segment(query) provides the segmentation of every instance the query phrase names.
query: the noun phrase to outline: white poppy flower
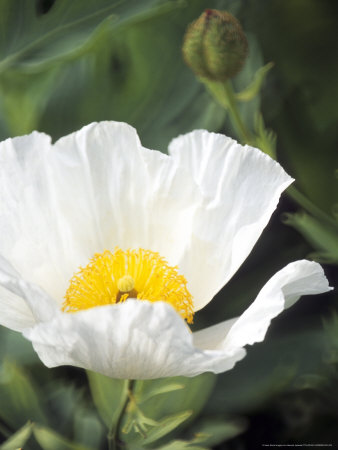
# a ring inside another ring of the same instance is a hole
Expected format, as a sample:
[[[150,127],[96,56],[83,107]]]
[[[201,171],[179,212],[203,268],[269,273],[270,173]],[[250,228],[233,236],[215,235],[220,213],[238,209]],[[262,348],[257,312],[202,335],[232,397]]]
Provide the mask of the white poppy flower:
[[[171,141],[168,155],[143,148],[134,129],[124,123],[106,122],[90,125],[52,144],[49,136],[35,132],[30,135],[6,140],[0,146],[0,324],[20,332],[31,341],[41,360],[49,367],[68,364],[96,371],[112,377],[142,379],[181,375],[194,376],[207,371],[218,373],[231,369],[245,354],[244,346],[263,340],[271,320],[303,294],[316,294],[329,290],[327,281],[319,264],[303,260],[290,264],[275,275],[263,288],[256,299],[241,317],[192,333],[188,325],[194,313],[204,307],[234,274],[251,250],[276,207],[280,194],[292,181],[279,164],[255,148],[240,145],[230,138],[205,131],[195,131]]]

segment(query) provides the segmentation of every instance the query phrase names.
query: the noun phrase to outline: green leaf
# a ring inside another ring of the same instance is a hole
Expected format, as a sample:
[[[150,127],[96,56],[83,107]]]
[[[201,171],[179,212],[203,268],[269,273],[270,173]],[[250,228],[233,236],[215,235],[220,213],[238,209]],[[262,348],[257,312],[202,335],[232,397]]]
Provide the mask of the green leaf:
[[[183,384],[172,384],[168,383],[167,385],[150,387],[150,388],[142,397],[142,402],[144,402],[153,397],[161,394],[165,394],[171,392],[182,389],[185,387]]]
[[[132,444],[136,443],[140,446],[149,444],[167,435],[173,430],[198,414],[207,400],[213,387],[216,377],[211,374],[204,374],[194,378],[178,377],[145,381],[137,381],[134,388],[132,405],[127,409],[128,413],[125,422],[124,429],[126,433],[125,441]]]
[[[68,381],[63,381],[54,379],[53,382],[48,385],[48,389],[44,388],[46,403],[52,407],[47,411],[48,417],[48,424],[51,428],[56,429],[62,434],[69,431],[70,424],[76,421],[78,414],[81,414],[86,408],[86,403],[84,399],[83,390],[76,388],[73,384]]]
[[[29,422],[21,428],[19,430],[3,443],[0,446],[0,450],[11,450],[23,447],[26,443],[30,437],[32,433],[32,423]]]
[[[87,372],[90,388],[94,403],[103,421],[109,429],[117,420],[124,399],[126,394],[127,384],[126,380],[113,379],[97,373],[89,371]]]
[[[274,65],[272,62],[271,62],[257,70],[251,83],[244,89],[236,94],[236,99],[240,101],[246,102],[251,100],[256,97],[259,93],[263,83],[268,73]]]
[[[39,393],[23,369],[5,360],[3,364],[0,376],[0,416],[8,425],[15,429],[21,426],[29,420],[36,422],[45,423],[45,416],[40,403]]]
[[[33,429],[34,436],[37,441],[43,450],[90,450],[90,448],[86,446],[76,443],[70,441],[66,439],[54,431],[48,428],[43,426],[35,425]]]
[[[197,446],[191,443],[191,442],[180,440],[174,440],[167,444],[158,448],[157,450],[210,450],[209,448],[205,447]]]
[[[106,430],[95,411],[89,411],[82,409],[76,411],[74,419],[74,438],[76,442],[89,446],[91,448],[96,449],[100,448],[100,443],[104,438],[105,440]]]
[[[206,445],[211,447],[216,445],[227,440],[231,439],[241,433],[246,429],[246,424],[244,421],[236,420],[225,420],[215,419],[211,420],[205,420],[198,423],[194,426],[195,432],[195,437],[192,441],[193,443]]]
[[[0,92],[1,96],[0,107],[2,114],[6,119],[9,135],[21,135],[26,134],[37,128],[39,121],[43,114],[51,92],[52,88],[59,73],[58,67],[53,69],[36,74],[32,74],[22,73],[14,70],[10,70],[3,74],[0,79]]]
[[[193,433],[195,430],[194,436],[190,441],[175,440],[159,448],[158,450],[184,450],[182,449],[197,450],[208,449],[214,446],[232,438],[243,432],[247,426],[244,421],[235,420],[228,421],[216,419],[198,422],[192,429]]]
[[[41,69],[41,65],[57,61],[66,57],[73,56],[83,49],[98,30],[100,26],[116,27],[140,14],[144,15],[146,9],[164,3],[157,0],[131,0],[127,1],[97,0],[71,0],[55,0],[50,10],[45,13],[40,12],[37,7],[37,2],[30,0],[2,0],[0,8],[0,30],[1,34],[0,45],[0,73],[12,67],[23,67],[36,70]]]
[[[166,151],[169,141],[174,137],[195,128],[204,128],[216,131],[224,121],[224,111],[214,103],[183,62],[181,52],[181,46],[186,23],[199,13],[203,1],[198,0],[184,12],[189,13],[187,18],[180,10],[175,10],[159,15],[154,15],[147,20],[134,22],[125,26],[112,36],[107,33],[102,34],[90,51],[76,60],[64,64],[55,84],[38,128],[57,138],[75,130],[88,123],[101,120],[115,120],[124,121],[136,127],[145,146]],[[166,57],[163,59],[164,48]]]
[[[338,264],[338,223],[336,228],[302,211],[301,213],[289,214],[284,215],[284,222],[298,230],[304,237],[314,248],[316,252],[311,254],[311,257],[316,260],[323,263]]]
[[[181,377],[176,377],[138,382],[135,389],[135,394],[137,403],[145,414],[155,420],[160,420],[165,416],[192,409],[194,416],[197,415],[207,401],[215,383],[216,377],[212,374],[206,373],[193,378]],[[159,391],[168,385],[178,385],[183,386],[180,390],[171,391],[168,395],[164,394],[150,397],[149,392]]]
[[[0,339],[1,343],[0,354],[0,361],[3,361],[6,357],[6,355],[10,355],[11,359],[23,365],[29,364],[40,363],[40,361],[37,355],[32,346],[31,342],[26,339],[19,333],[4,327],[0,327]]]
[[[156,441],[168,434],[192,416],[193,412],[191,411],[186,411],[167,417],[160,421],[159,421],[157,425],[152,427],[150,431],[147,433],[147,437],[144,439],[141,437],[138,438],[138,442],[143,445],[141,446],[147,445]]]
[[[255,122],[254,126],[255,132],[255,146],[274,159],[276,158],[276,136],[274,132],[265,128],[264,120],[261,114],[257,113],[255,117]]]

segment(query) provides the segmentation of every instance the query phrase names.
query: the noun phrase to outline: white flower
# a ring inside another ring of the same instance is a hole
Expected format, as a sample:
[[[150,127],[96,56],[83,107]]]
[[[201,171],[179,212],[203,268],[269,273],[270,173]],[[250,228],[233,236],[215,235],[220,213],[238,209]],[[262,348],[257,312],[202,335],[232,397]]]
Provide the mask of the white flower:
[[[238,144],[230,138],[205,131],[195,131],[175,139],[170,145],[169,156],[143,148],[134,129],[123,123],[106,122],[90,125],[52,144],[48,135],[35,132],[30,135],[4,141],[0,146],[0,318],[2,325],[21,332],[30,340],[42,361],[49,367],[68,364],[96,371],[112,377],[141,379],[180,375],[194,376],[207,371],[218,373],[231,369],[245,354],[244,346],[263,340],[271,320],[303,294],[316,294],[329,290],[327,281],[319,264],[304,260],[291,263],[268,281],[252,304],[242,316],[192,334],[184,318],[190,320],[193,312],[202,309],[234,274],[251,250],[276,207],[280,194],[293,181],[279,165],[259,150]],[[72,279],[81,266],[85,269]]]

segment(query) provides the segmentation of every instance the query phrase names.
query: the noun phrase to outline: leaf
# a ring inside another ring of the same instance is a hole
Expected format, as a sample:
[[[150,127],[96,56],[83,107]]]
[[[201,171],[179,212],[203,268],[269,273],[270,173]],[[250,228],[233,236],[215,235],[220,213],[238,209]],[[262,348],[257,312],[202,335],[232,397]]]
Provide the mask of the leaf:
[[[197,446],[191,443],[191,442],[180,440],[174,440],[167,444],[156,449],[159,450],[209,450],[209,448],[205,447]]]
[[[145,445],[152,443],[165,436],[175,429],[189,418],[192,416],[193,411],[186,411],[167,417],[162,420],[147,433],[147,437],[145,439],[139,438],[140,444]]]
[[[255,117],[255,146],[274,159],[276,158],[276,136],[274,132],[266,129],[262,115],[258,112]]]
[[[233,438],[245,430],[246,426],[245,422],[237,420],[226,421],[224,420],[215,419],[211,420],[198,422],[192,429],[195,433],[193,438],[189,441],[175,440],[159,448],[158,450],[181,450],[185,449],[190,450],[203,450],[211,448],[216,445]]]
[[[21,428],[8,439],[3,443],[0,446],[0,450],[11,450],[19,448],[24,446],[30,437],[32,433],[32,424],[33,423],[29,422]]]
[[[35,425],[33,429],[34,436],[37,441],[43,450],[90,450],[90,448],[77,443],[74,443],[66,439],[54,431],[48,428],[43,426]]]
[[[141,446],[154,442],[168,434],[173,430],[198,414],[201,409],[207,400],[213,387],[216,377],[210,374],[204,374],[193,378],[179,377],[136,382],[133,394],[133,402],[127,410],[128,412],[124,429],[127,433],[125,439],[127,443],[135,444],[136,443]],[[180,389],[176,389],[179,385]]]
[[[137,403],[145,414],[155,420],[160,420],[165,416],[192,409],[194,416],[197,415],[207,401],[215,383],[216,377],[212,374],[206,373],[192,378],[182,377],[176,377],[138,382],[136,386],[135,393]],[[159,390],[168,385],[178,385],[183,386],[180,390],[171,391],[168,395],[163,394],[156,396],[149,396],[149,392]]]
[[[36,422],[45,423],[45,416],[39,398],[39,393],[23,369],[7,361],[3,362],[2,372],[0,378],[0,395],[1,399],[0,406],[0,416],[8,425],[15,429],[21,426],[29,420]]]
[[[185,386],[181,384],[169,384],[161,386],[156,386],[152,388],[150,388],[148,392],[142,396],[142,402],[144,402],[153,397],[162,394],[164,394],[178,390],[183,389]]]
[[[53,63],[66,57],[73,56],[86,46],[100,26],[106,25],[115,28],[130,19],[151,7],[165,3],[158,0],[131,0],[127,1],[97,0],[71,0],[56,0],[48,11],[43,14],[38,10],[36,1],[28,0],[2,0],[0,10],[0,30],[1,34],[0,45],[0,73],[13,67],[23,66],[30,69],[41,69],[42,65]]]
[[[218,130],[224,121],[224,111],[214,103],[183,62],[181,52],[182,39],[187,21],[192,20],[198,15],[203,1],[197,0],[185,12],[187,16],[180,10],[175,10],[159,15],[154,15],[146,20],[134,22],[125,26],[112,36],[108,32],[101,35],[88,53],[64,65],[57,79],[38,128],[57,138],[75,130],[88,123],[100,120],[116,120],[123,121],[135,126],[145,147],[166,151],[169,141],[174,137],[195,128]],[[162,57],[165,48],[165,58]]]
[[[249,101],[256,97],[259,93],[263,83],[268,73],[274,65],[272,62],[270,62],[257,70],[251,83],[244,89],[236,94],[237,100],[245,102]]]
[[[2,100],[0,106],[3,115],[6,119],[9,135],[21,135],[26,134],[37,128],[40,119],[44,112],[52,88],[59,73],[58,67],[51,70],[42,72],[37,74],[29,74],[16,71],[10,70],[3,74],[0,80],[0,92]]]
[[[74,430],[76,430],[78,426],[78,417],[81,424],[81,419],[87,410],[87,399],[85,398],[83,390],[76,387],[68,381],[54,380],[48,386],[48,390],[45,389],[45,398],[46,402],[49,406],[47,413],[48,413],[48,424],[50,428],[57,429],[59,433],[64,434],[69,432],[70,427],[74,422]],[[93,414],[97,413],[93,408]],[[97,420],[99,419],[96,414]]]
[[[310,256],[320,262],[325,263],[338,264],[338,223],[336,228],[304,212],[300,213],[290,214],[285,214],[283,221],[287,224],[298,230],[304,237],[314,248],[317,251]]]
[[[197,444],[201,444],[212,447],[225,441],[231,439],[246,430],[246,423],[241,420],[222,420],[216,419],[212,420],[208,419],[210,420],[205,420],[198,423],[194,426],[195,432],[195,438],[191,441]]]
[[[0,327],[0,338],[1,342],[0,355],[0,360],[2,361],[5,359],[6,355],[10,355],[11,359],[23,365],[29,364],[40,363],[40,361],[36,353],[33,349],[31,342],[27,340],[19,333],[4,327]]]
[[[96,449],[100,448],[101,439],[105,438],[106,430],[100,419],[94,410],[90,411],[80,409],[76,411],[74,419],[74,437],[75,441],[88,446],[91,448]]]
[[[126,394],[127,384],[126,380],[113,379],[97,373],[89,371],[87,373],[90,388],[94,403],[103,421],[109,429],[115,421],[117,421],[121,406]]]

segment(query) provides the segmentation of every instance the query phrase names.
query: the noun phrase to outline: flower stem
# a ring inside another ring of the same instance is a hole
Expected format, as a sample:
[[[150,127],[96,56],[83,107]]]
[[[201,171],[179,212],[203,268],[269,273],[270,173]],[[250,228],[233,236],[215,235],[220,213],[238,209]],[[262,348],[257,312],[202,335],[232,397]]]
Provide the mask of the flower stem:
[[[121,450],[125,448],[125,447],[121,438],[121,434],[122,422],[129,403],[132,396],[135,383],[135,380],[127,380],[127,386],[124,401],[120,412],[117,421],[113,421],[108,433],[107,437],[108,443],[108,450]]]

